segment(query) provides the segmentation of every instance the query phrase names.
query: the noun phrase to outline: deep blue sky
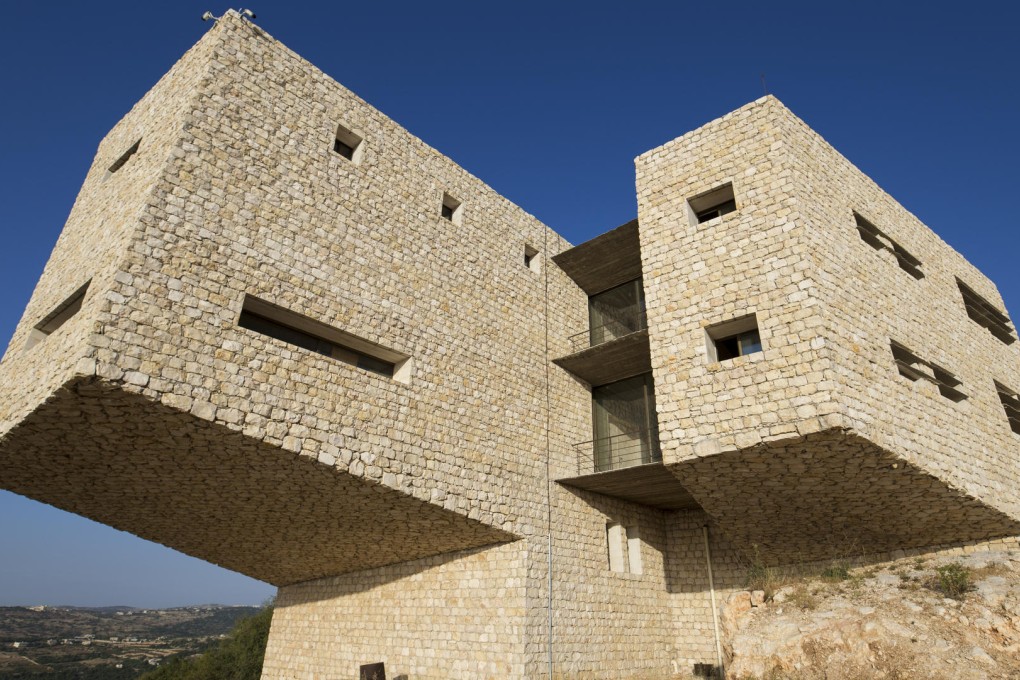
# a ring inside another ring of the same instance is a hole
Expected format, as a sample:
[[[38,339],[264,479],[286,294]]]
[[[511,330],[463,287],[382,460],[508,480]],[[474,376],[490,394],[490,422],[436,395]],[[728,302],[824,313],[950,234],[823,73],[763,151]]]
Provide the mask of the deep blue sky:
[[[635,217],[633,157],[762,95],[761,72],[771,92],[997,283],[1012,313],[1020,313],[1020,236],[1016,227],[1020,148],[1019,6],[1015,3],[923,3],[565,2],[330,3],[253,1],[260,26],[573,242],[577,243]],[[109,2],[3,2],[0,26],[0,124],[0,341],[6,346],[104,134],[207,28],[198,18],[206,8],[220,15],[226,7],[191,0],[163,3]],[[114,604],[156,606],[204,602],[260,602],[273,589],[130,536],[1,491],[0,604]]]

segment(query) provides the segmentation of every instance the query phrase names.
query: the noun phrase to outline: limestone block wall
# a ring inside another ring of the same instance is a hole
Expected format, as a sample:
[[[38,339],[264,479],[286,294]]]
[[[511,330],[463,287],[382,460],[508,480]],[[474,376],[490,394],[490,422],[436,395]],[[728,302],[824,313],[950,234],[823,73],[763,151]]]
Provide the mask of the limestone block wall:
[[[549,678],[548,542],[543,534],[504,545],[438,556],[282,587],[266,657],[265,678],[329,677],[365,662],[386,661],[388,674],[406,673],[413,678]],[[704,564],[684,564],[694,571],[679,576],[667,572],[670,550],[675,551],[664,522],[669,513],[587,493],[558,489],[553,493],[552,606],[553,678],[666,678],[693,655],[705,634],[707,609],[692,608],[680,630],[672,625],[678,608],[673,591],[697,601],[700,585],[694,572],[704,574]],[[615,572],[608,567],[606,522],[640,529],[641,573]],[[677,586],[683,578],[693,579],[690,584]]]
[[[6,387],[4,400],[0,400],[0,434],[6,430],[76,373],[94,373],[95,344],[102,345],[101,336],[112,306],[120,296],[111,292],[129,241],[139,229],[138,220],[149,204],[160,200],[154,191],[158,179],[172,156],[180,151],[177,145],[186,120],[186,113],[207,73],[211,41],[205,40],[193,47],[113,128],[101,142],[72,210],[0,364],[0,377]],[[91,280],[81,311],[39,344],[26,351],[25,346],[34,327],[77,290]],[[108,169],[140,139],[138,150],[112,175]]]
[[[455,553],[294,585],[281,589],[276,604],[262,678],[270,679],[356,677],[361,664],[385,662],[387,677],[405,676],[418,679],[530,677],[525,660],[527,542],[521,541],[493,548]]]
[[[573,678],[667,678],[671,671],[672,628],[665,578],[666,540],[662,511],[588,492],[557,487],[552,497],[553,555],[553,636],[554,677]],[[610,523],[618,524],[628,532],[626,538],[635,538],[623,551],[624,571],[610,569],[606,526]],[[548,602],[537,601],[535,609],[539,618],[531,637],[537,642],[548,639]],[[548,677],[546,655],[540,651],[531,657],[533,667],[527,677]],[[640,571],[632,561],[634,549],[640,552]],[[544,551],[535,555],[536,559],[546,557]]]
[[[695,663],[717,664],[717,657],[711,595],[703,529],[707,523],[709,530],[709,547],[716,604],[719,609],[733,592],[746,589],[749,563],[744,550],[739,550],[720,530],[717,524],[702,511],[677,511],[667,515],[664,520],[666,531],[666,578],[674,639],[673,652],[680,670],[690,672]]]
[[[547,257],[568,245],[561,238],[269,36],[230,13],[211,30],[210,71],[184,132],[181,148],[155,190],[161,200],[150,205],[126,257],[111,312],[117,320],[105,328],[99,368],[118,378],[117,367],[132,367],[128,389],[363,479],[383,484],[518,535],[527,535],[545,515],[537,482],[546,478],[544,420],[534,418],[546,405],[545,332],[557,338],[566,330],[545,323]],[[413,366],[407,383],[372,374],[236,326],[246,293],[410,356]],[[339,123],[364,137],[357,163],[332,151]],[[462,202],[456,220],[440,214],[444,192]],[[524,266],[525,246],[538,250],[536,267]]]
[[[817,262],[815,280],[825,303],[826,343],[833,357],[839,404],[846,423],[863,436],[1012,517],[1020,519],[1020,468],[1017,464],[1020,436],[1011,431],[993,381],[1018,389],[1020,382],[1020,342],[1006,344],[968,317],[957,278],[1003,312],[1007,312],[993,283],[794,115],[786,111],[784,128],[792,150],[790,171]],[[948,399],[927,381],[912,382],[898,373],[890,348],[890,340],[896,340],[924,359],[955,373],[967,398],[957,403]],[[877,250],[861,238],[856,227],[855,210],[921,263],[919,280],[903,269],[889,250]]]
[[[784,135],[785,110],[775,99],[764,98],[636,158],[641,249],[652,362],[664,463],[669,463],[815,432],[838,423],[834,373],[817,280],[817,257],[800,210],[802,199],[790,168],[791,149]],[[764,352],[720,363],[709,360],[705,327],[751,314],[756,314]],[[737,210],[698,225],[689,209],[687,201],[731,182]]]

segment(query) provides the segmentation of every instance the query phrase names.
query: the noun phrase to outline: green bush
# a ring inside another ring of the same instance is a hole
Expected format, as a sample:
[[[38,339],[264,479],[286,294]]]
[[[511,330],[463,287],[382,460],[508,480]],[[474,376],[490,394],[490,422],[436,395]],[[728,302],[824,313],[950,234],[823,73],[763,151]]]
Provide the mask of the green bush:
[[[176,658],[169,661],[156,670],[141,676],[140,680],[260,680],[273,609],[270,605],[257,614],[239,621],[226,639],[197,658],[186,659]]]
[[[764,591],[766,600],[771,600],[777,589],[783,585],[783,579],[780,570],[765,564],[757,545],[753,545],[753,557],[748,567],[746,585],[749,590],[759,590]]]
[[[844,562],[837,562],[822,570],[821,576],[825,581],[837,582],[849,580],[851,577],[848,564]]]
[[[970,569],[958,563],[937,567],[936,572],[937,581],[935,585],[937,589],[948,597],[955,599],[962,599],[967,592],[973,589]]]

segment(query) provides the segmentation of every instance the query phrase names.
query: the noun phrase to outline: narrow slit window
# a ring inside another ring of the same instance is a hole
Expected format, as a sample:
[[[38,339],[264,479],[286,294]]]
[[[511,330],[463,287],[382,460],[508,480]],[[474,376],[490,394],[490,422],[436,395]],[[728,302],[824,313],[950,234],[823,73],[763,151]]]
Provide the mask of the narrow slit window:
[[[627,526],[626,531],[627,545],[628,565],[629,573],[639,575],[643,573],[642,557],[641,552],[641,540],[638,526]]]
[[[1015,390],[1010,389],[995,380],[995,386],[1010,427],[1014,433],[1020,434],[1020,397]]]
[[[441,209],[440,213],[441,217],[459,226],[462,218],[462,203],[458,200],[446,193],[444,193],[442,197]]]
[[[626,572],[627,560],[627,543],[625,530],[623,526],[617,523],[608,523],[606,527],[608,551],[609,563],[610,570],[618,573],[622,573]]]
[[[709,360],[713,362],[720,362],[763,351],[763,347],[755,313],[709,327],[706,329]]]
[[[124,166],[139,149],[141,140],[139,139],[121,156],[108,168],[108,176],[116,172]]]
[[[539,253],[538,250],[529,245],[525,245],[524,250],[524,266],[533,271],[538,271],[539,267],[539,261],[537,257]]]
[[[736,205],[732,183],[728,183],[691,199],[688,202],[694,223],[699,224],[735,211]]]
[[[239,326],[313,352],[338,360],[366,371],[393,378],[401,382],[408,382],[409,360],[407,356],[345,332],[311,318],[272,304],[251,296],[246,296],[238,322]]]
[[[903,345],[895,341],[890,341],[891,351],[899,373],[912,381],[923,380],[934,384],[945,398],[955,402],[960,402],[967,399],[967,395],[959,389],[962,383],[953,373],[935,363],[924,360]]]
[[[610,569],[612,572],[639,575],[643,573],[641,549],[641,540],[638,526],[625,526],[615,522],[609,522],[606,526],[607,543]]]
[[[1015,331],[1008,316],[999,310],[985,299],[957,278],[957,283],[963,299],[968,316],[975,322],[989,330],[994,336],[1007,345],[1016,341]]]
[[[363,138],[359,135],[346,127],[341,123],[337,129],[334,142],[333,149],[339,155],[356,164],[360,163],[363,153]]]
[[[896,258],[900,268],[907,272],[916,279],[924,278],[924,274],[921,268],[921,262],[869,221],[855,211],[854,216],[860,238],[877,250],[885,250],[893,254]]]
[[[29,335],[25,348],[30,349],[54,332],[80,311],[91,280],[89,280],[53,310],[33,328]]]

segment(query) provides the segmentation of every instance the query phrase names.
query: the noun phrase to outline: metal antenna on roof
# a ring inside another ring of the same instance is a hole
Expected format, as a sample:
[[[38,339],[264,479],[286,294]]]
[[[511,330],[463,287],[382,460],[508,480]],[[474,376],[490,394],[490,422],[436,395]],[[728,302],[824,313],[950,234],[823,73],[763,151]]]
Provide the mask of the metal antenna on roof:
[[[763,90],[764,95],[769,95],[766,84],[765,74],[763,71],[760,75],[761,82]]]

